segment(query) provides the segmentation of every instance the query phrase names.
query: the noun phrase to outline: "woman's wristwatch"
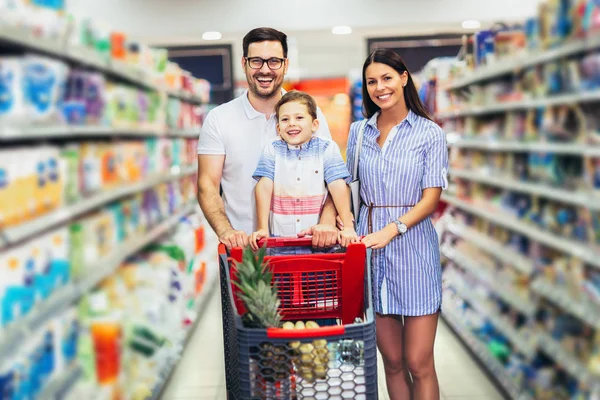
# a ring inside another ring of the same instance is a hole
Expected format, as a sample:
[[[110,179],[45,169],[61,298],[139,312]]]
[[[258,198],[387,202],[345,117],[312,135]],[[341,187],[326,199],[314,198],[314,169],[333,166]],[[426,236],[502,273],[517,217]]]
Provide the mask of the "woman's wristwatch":
[[[395,220],[393,221],[397,228],[398,234],[400,236],[407,232],[408,228],[404,223],[398,220]]]

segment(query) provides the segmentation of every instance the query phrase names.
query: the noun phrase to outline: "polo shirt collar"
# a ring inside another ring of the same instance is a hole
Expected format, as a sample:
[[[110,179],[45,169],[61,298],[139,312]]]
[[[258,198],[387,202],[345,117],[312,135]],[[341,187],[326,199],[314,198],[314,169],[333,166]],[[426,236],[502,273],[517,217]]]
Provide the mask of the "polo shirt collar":
[[[248,95],[249,89],[246,89],[242,96],[242,102],[244,110],[248,119],[252,120],[257,118],[262,117],[264,118],[264,114],[256,110],[251,104],[249,100]],[[286,92],[283,88],[281,89],[282,95],[286,93]],[[274,115],[273,113],[272,116]]]

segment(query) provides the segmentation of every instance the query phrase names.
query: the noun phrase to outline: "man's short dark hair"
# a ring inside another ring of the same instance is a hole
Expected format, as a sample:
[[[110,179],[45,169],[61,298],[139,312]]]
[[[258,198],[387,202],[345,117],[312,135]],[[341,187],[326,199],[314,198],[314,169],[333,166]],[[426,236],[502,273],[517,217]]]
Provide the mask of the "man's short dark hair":
[[[270,41],[276,41],[280,42],[283,50],[283,57],[287,58],[288,49],[287,40],[287,35],[279,31],[272,28],[263,27],[252,30],[246,34],[243,40],[243,56],[246,57],[248,56],[248,49],[250,44],[259,42]]]

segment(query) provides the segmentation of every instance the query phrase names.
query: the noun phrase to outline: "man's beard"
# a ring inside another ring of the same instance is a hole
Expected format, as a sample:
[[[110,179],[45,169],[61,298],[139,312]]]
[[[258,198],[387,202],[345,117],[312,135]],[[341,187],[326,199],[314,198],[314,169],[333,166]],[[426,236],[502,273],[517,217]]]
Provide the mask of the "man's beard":
[[[275,81],[276,78],[273,78],[274,85],[272,91],[266,92],[262,91],[262,89],[258,83],[256,82],[255,77],[252,77],[251,84],[249,84],[249,88],[252,93],[257,97],[261,99],[266,100],[270,99],[274,97],[279,93],[280,93],[283,82],[276,84]]]

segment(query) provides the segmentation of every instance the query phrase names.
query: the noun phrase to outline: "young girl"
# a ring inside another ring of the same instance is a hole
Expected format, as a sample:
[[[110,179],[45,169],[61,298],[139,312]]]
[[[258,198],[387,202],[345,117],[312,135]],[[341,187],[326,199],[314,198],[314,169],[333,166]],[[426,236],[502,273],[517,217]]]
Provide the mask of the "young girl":
[[[338,242],[344,247],[358,240],[353,223],[353,216],[350,209],[350,191],[348,185],[350,176],[336,143],[330,140],[314,136],[319,126],[316,103],[312,97],[302,92],[292,91],[285,94],[275,107],[277,122],[277,128],[280,138],[265,147],[253,177],[258,181],[255,191],[257,214],[257,231],[251,235],[250,244],[255,251],[258,247],[258,240],[271,236],[296,237],[302,231],[317,224],[322,207],[329,191],[339,216],[347,227],[339,232]]]
[[[439,400],[439,387],[434,366],[433,350],[442,294],[441,263],[437,235],[429,216],[435,211],[443,188],[447,188],[447,172],[448,158],[445,132],[430,119],[420,100],[409,71],[399,55],[390,50],[378,49],[369,56],[363,66],[363,99],[367,120],[358,162],[358,174],[360,178],[362,207],[358,219],[358,232],[364,236],[363,242],[372,251],[374,306],[376,313],[377,344],[383,359],[388,391],[391,400],[407,400],[413,398],[424,400]],[[361,121],[351,126],[348,144],[348,168],[352,170]]]

